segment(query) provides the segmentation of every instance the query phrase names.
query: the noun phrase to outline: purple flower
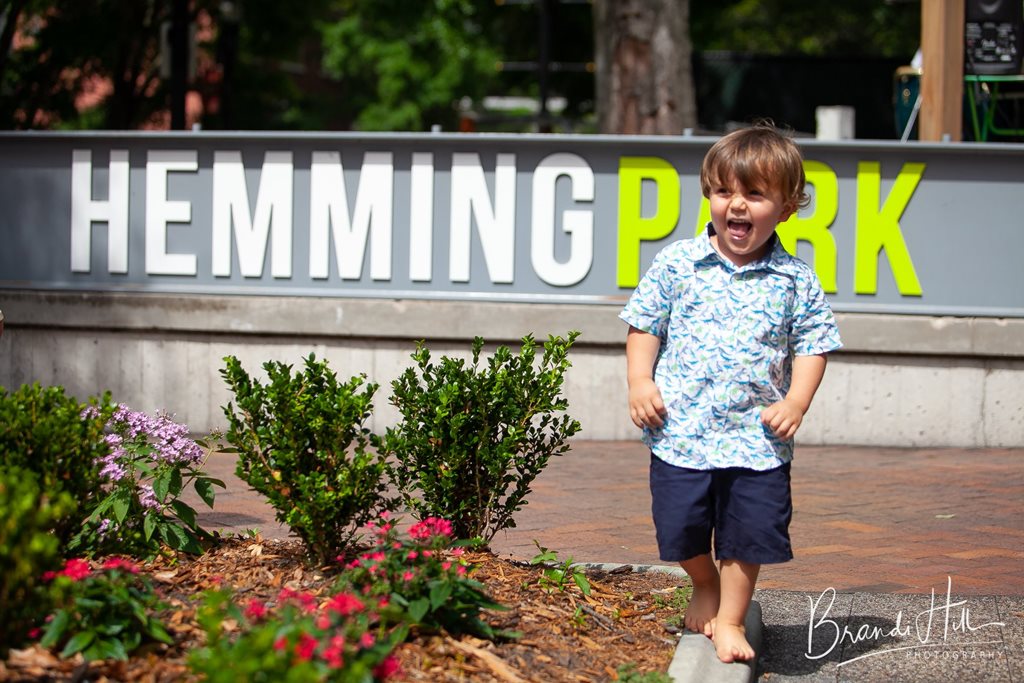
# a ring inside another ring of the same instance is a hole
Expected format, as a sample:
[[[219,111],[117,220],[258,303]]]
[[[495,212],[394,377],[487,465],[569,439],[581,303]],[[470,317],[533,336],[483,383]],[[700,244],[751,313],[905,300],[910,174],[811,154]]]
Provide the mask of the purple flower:
[[[160,504],[156,497],[152,485],[144,485],[139,487],[140,494],[139,497],[140,502],[143,507],[152,509],[159,508]]]

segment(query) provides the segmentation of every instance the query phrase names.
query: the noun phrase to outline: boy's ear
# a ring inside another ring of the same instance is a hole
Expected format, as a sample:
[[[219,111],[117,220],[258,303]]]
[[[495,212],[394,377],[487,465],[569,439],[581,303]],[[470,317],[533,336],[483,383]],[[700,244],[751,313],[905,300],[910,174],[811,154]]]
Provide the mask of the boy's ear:
[[[782,223],[786,221],[796,213],[798,209],[798,203],[794,200],[790,200],[784,204],[782,212],[779,219],[779,223]]]

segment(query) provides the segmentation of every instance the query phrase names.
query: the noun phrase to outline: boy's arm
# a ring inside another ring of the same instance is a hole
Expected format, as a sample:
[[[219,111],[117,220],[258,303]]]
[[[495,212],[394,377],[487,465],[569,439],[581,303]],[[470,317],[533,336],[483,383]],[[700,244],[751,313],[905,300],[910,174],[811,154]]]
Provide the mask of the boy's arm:
[[[807,411],[823,377],[827,362],[825,354],[794,357],[790,389],[784,399],[769,406],[762,411],[762,422],[770,428],[779,439],[789,439],[793,437],[800,426],[804,415]]]
[[[661,341],[659,337],[630,326],[627,336],[626,351],[630,415],[636,427],[660,428],[663,424],[663,416],[667,413],[660,392],[653,379],[654,366],[659,352]]]

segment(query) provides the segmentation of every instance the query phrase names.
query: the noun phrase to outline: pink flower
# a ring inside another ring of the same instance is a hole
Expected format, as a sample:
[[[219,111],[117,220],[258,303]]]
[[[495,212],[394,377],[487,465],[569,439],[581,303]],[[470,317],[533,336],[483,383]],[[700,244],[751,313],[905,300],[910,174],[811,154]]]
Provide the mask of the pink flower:
[[[360,646],[364,648],[371,648],[375,643],[375,638],[372,633],[368,632],[364,632],[360,638]]]
[[[407,559],[411,561],[411,560],[415,560],[420,555],[414,550],[410,551],[407,555]]]
[[[125,558],[113,557],[105,561],[101,568],[108,570],[119,570],[134,574],[139,574],[139,567]]]
[[[403,581],[407,581],[406,582],[410,581],[415,578],[415,574],[411,571],[406,571],[403,575]]]
[[[58,575],[57,572],[51,570],[43,573],[41,579],[47,582],[52,580]]]
[[[446,571],[450,569],[452,565],[453,564],[449,561],[443,561],[441,565],[442,569]]]
[[[274,641],[273,648],[277,651],[284,651],[287,647],[287,638],[283,636]]]
[[[400,673],[401,669],[399,662],[394,656],[388,655],[378,666],[374,668],[373,673],[374,677],[382,680]]]
[[[384,520],[386,520],[390,519],[391,515],[389,511],[386,510],[380,513],[380,518]]]
[[[309,661],[312,657],[318,644],[316,638],[304,632],[300,637],[299,641],[296,645],[295,650],[296,657],[301,661]]]
[[[28,631],[27,636],[30,640],[34,640],[39,638],[42,633],[42,629],[38,627],[34,627]]]
[[[466,575],[467,571],[466,567],[463,565],[459,565],[456,570],[457,575],[461,577]]]
[[[266,605],[257,599],[252,599],[247,604],[244,611],[245,618],[255,621],[265,617],[267,613]]]
[[[78,581],[88,576],[91,572],[91,568],[86,560],[78,559],[73,558],[67,561],[64,569],[59,573],[69,578],[73,581]]]
[[[328,630],[331,626],[331,621],[329,617],[325,614],[320,614],[316,619],[315,624],[317,628],[323,631]]]

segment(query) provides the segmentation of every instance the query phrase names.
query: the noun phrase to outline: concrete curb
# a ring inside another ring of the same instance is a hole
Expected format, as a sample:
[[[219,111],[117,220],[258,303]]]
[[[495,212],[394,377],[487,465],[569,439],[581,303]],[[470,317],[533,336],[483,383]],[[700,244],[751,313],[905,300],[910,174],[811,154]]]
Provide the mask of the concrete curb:
[[[747,638],[754,651],[754,658],[746,662],[725,663],[720,661],[711,640],[702,634],[685,631],[681,637],[667,673],[675,683],[750,683],[756,679],[757,661],[762,651],[763,639],[762,610],[758,601],[752,601],[746,616],[745,624]],[[650,572],[664,573],[682,578],[687,576],[684,570],[677,566],[600,563],[580,563],[573,565],[588,570],[612,571],[626,567],[637,573]]]
[[[752,601],[748,609],[745,622],[746,634],[748,641],[754,650],[754,658],[745,662],[724,663],[719,660],[711,640],[702,634],[687,632],[681,638],[668,671],[669,675],[675,683],[749,683],[756,679],[757,661],[763,647],[762,616],[760,604],[756,601]]]

